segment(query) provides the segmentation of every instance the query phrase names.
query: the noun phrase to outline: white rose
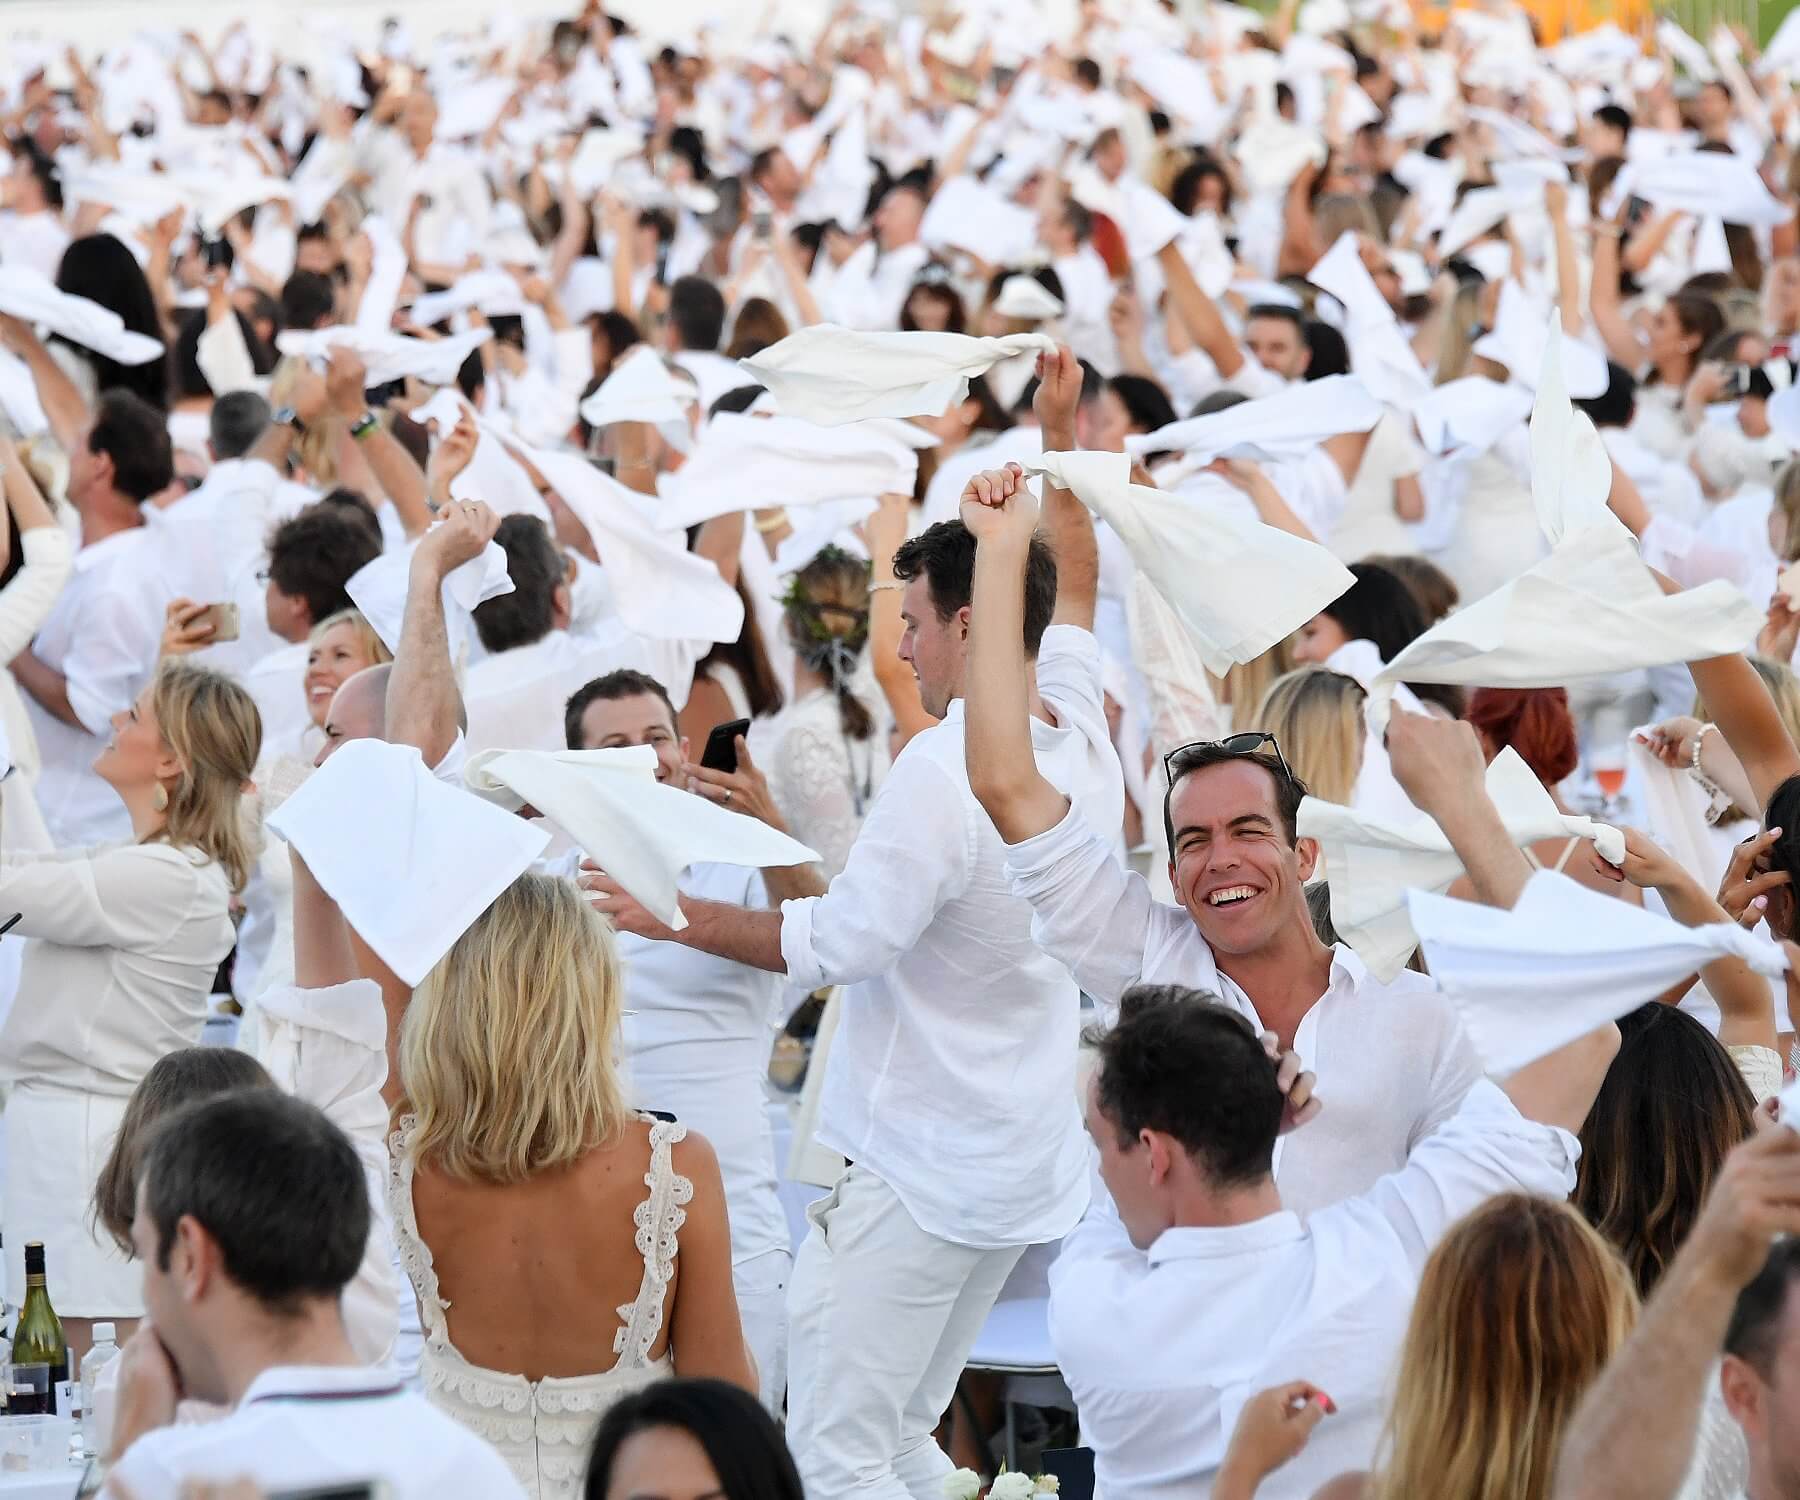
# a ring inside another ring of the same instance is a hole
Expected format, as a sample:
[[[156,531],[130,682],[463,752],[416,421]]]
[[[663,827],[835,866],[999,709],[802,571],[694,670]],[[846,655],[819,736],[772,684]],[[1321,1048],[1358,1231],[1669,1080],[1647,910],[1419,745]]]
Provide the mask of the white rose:
[[[988,1490],[988,1500],[1032,1500],[1037,1488],[1036,1481],[1026,1474],[1015,1472],[1006,1472],[998,1476]]]
[[[1055,1475],[1039,1475],[1036,1480],[1036,1494],[1042,1496],[1057,1496],[1059,1492],[1059,1478]]]
[[[980,1492],[980,1477],[975,1471],[961,1467],[945,1477],[942,1488],[943,1500],[978,1500]]]

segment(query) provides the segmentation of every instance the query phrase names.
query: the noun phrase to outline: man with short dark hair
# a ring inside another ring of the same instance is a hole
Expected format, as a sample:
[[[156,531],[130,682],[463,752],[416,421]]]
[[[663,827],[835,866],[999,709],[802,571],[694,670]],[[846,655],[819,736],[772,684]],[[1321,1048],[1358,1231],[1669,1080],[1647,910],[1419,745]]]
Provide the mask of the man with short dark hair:
[[[1117,1024],[1095,1038],[1099,1063],[1088,1084],[1086,1118],[1104,1188],[1051,1267],[1050,1334],[1095,1457],[1096,1489],[1119,1500],[1157,1500],[1207,1492],[1218,1479],[1237,1410],[1246,1394],[1300,1380],[1327,1394],[1332,1413],[1293,1457],[1255,1490],[1266,1500],[1304,1500],[1335,1475],[1371,1467],[1385,1415],[1387,1391],[1426,1257],[1452,1222],[1500,1191],[1566,1196],[1574,1186],[1578,1131],[1619,1044],[1611,1023],[1512,1074],[1501,1087],[1479,1080],[1454,1116],[1412,1148],[1402,1167],[1362,1195],[1300,1217],[1288,1208],[1274,1178],[1277,1140],[1320,1108],[1297,1056],[1207,993],[1160,985],[1126,991]],[[1522,885],[1529,872],[1520,853],[1506,846]]]
[[[383,1370],[359,1365],[343,1325],[341,1295],[360,1268],[370,1224],[369,1189],[351,1141],[314,1106],[270,1088],[221,1094],[188,1106],[160,1124],[144,1158],[131,1237],[143,1274],[147,1318],[123,1352],[109,1483],[136,1500],[176,1500],[189,1483],[247,1479],[269,1492],[376,1481],[399,1500],[501,1500],[524,1493],[498,1452]],[[215,1422],[176,1423],[176,1406],[184,1398],[228,1408]]]
[[[282,287],[280,302],[283,329],[308,331],[336,324],[336,289],[328,276],[313,272],[296,270]]]
[[[1136,982],[1173,983],[1217,994],[1256,1026],[1322,1063],[1343,1126],[1309,1133],[1284,1154],[1280,1172],[1284,1199],[1304,1213],[1369,1188],[1382,1173],[1402,1167],[1416,1142],[1452,1114],[1480,1072],[1460,1025],[1431,980],[1407,971],[1383,983],[1350,948],[1319,941],[1304,890],[1317,871],[1318,845],[1297,835],[1296,814],[1305,790],[1272,736],[1252,733],[1177,749],[1168,759],[1165,820],[1176,906],[1154,901],[1146,882],[1118,861],[1114,825],[1087,823],[1036,769],[1027,753],[1029,721],[1017,687],[1025,664],[1014,641],[1026,609],[1021,538],[1030,536],[1034,507],[1022,485],[1001,473],[985,476],[997,505],[965,502],[964,513],[981,537],[975,560],[967,748],[970,785],[1007,844],[1007,867],[1014,892],[1032,903],[1036,940],[1067,965],[1106,1015]],[[1419,807],[1437,816],[1460,853],[1470,838],[1466,789],[1482,794],[1485,763],[1469,727],[1395,714],[1389,740],[1394,773]],[[1408,1018],[1403,1029],[1388,1024],[1400,1012]]]
[[[717,353],[724,331],[727,310],[722,293],[714,282],[701,276],[683,276],[670,287],[669,323],[665,334],[670,361],[691,373],[698,387],[701,410],[708,411],[720,396],[745,384],[747,376],[738,363]]]
[[[341,506],[319,501],[278,525],[269,539],[267,560],[266,613],[269,629],[288,643],[303,643],[316,623],[352,605],[345,585],[354,574],[380,554],[381,548],[368,526],[345,513]]]
[[[1002,844],[967,787],[962,700],[970,650],[969,580],[977,543],[960,522],[930,527],[891,559],[905,629],[898,653],[915,671],[924,708],[944,721],[914,736],[877,793],[843,869],[821,898],[786,902],[779,913],[682,898],[687,928],[671,933],[605,876],[583,877],[619,928],[780,973],[807,990],[847,984],[825,1078],[817,1140],[853,1163],[821,1205],[796,1260],[790,1294],[789,1435],[810,1497],[895,1500],[936,1494],[951,1464],[932,1438],[988,1311],[1027,1245],[1055,1240],[1077,1221],[1086,1197],[1085,1154],[1073,1105],[1079,994],[1064,970],[1034,943],[1028,910],[1005,890]],[[1020,549],[1021,608],[1008,625],[1030,728],[1019,752],[1101,827],[1118,828],[1123,812],[1122,777],[1107,725],[1092,624],[1098,567],[1091,522],[1072,500],[1052,518],[1057,557],[1041,543]],[[1071,447],[1082,370],[1065,348],[1040,361],[1039,411],[1047,447]]]
[[[1287,383],[1299,381],[1305,377],[1311,354],[1305,335],[1303,314],[1297,308],[1277,303],[1261,303],[1249,307],[1245,320],[1243,345],[1250,358],[1265,371]]]
[[[52,839],[60,847],[78,847],[130,836],[130,819],[115,793],[90,768],[111,733],[111,716],[128,708],[146,680],[161,627],[161,617],[146,604],[138,581],[150,553],[143,506],[173,478],[172,452],[165,414],[134,395],[118,389],[103,392],[85,432],[71,451],[67,495],[81,519],[81,543],[71,576],[31,643],[10,665],[24,696],[43,762],[36,791]]]

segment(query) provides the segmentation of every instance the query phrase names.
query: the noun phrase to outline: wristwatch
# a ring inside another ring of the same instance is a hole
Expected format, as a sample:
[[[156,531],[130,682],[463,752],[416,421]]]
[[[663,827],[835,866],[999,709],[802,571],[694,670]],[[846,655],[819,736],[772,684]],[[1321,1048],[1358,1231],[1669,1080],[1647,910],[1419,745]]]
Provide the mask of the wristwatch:
[[[275,410],[271,416],[271,425],[289,427],[297,434],[304,435],[307,427],[300,419],[295,408],[289,404]]]
[[[379,415],[373,409],[366,409],[350,427],[350,433],[353,439],[360,442],[382,425]]]

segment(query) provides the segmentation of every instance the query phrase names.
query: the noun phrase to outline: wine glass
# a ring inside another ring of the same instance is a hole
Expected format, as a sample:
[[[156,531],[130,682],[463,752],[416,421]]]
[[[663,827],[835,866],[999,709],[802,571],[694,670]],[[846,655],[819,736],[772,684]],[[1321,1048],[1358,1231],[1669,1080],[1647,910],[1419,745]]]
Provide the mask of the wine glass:
[[[1616,822],[1622,811],[1621,795],[1627,774],[1626,746],[1619,744],[1595,749],[1591,757],[1591,768],[1602,799],[1597,816],[1603,822]]]

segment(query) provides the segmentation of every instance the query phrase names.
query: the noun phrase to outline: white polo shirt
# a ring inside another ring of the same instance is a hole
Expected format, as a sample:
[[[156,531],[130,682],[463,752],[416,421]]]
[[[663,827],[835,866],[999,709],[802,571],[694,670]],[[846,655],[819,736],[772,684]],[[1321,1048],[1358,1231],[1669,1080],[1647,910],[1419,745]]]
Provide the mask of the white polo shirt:
[[[251,1384],[235,1411],[218,1421],[165,1427],[138,1438],[108,1476],[137,1500],[178,1500],[183,1482],[249,1479],[267,1493],[380,1479],[397,1500],[523,1500],[524,1492],[504,1461],[490,1445],[383,1371],[366,1367],[291,1366],[265,1369]]]

